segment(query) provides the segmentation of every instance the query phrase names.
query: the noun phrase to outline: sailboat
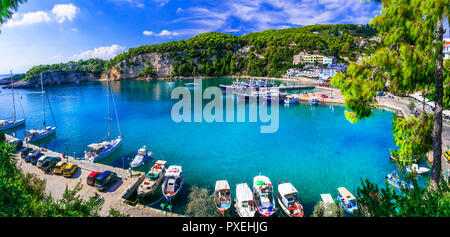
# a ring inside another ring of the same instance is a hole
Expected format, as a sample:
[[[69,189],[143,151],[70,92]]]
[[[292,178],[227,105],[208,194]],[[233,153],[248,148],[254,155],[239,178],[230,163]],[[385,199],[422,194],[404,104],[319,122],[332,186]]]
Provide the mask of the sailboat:
[[[0,131],[2,130],[6,130],[18,127],[25,124],[25,119],[21,119],[17,120],[16,117],[15,103],[14,88],[15,87],[11,86],[12,91],[13,107],[13,119],[12,121],[6,120],[0,120]],[[11,84],[12,82],[12,70],[11,72]]]
[[[88,145],[90,151],[85,151],[84,159],[93,162],[95,162],[111,154],[120,146],[122,139],[117,112],[115,105],[114,99],[112,94],[108,77],[108,69],[107,71],[107,85],[108,107],[108,131],[107,136],[104,140],[108,139],[110,136],[111,125],[110,110],[110,97],[112,97],[113,104],[117,122],[118,130],[120,135],[116,139],[110,140],[105,141]]]
[[[34,129],[26,130],[25,141],[28,143],[35,142],[43,139],[55,134],[56,130],[56,123],[51,107],[50,102],[43,88],[43,81],[42,76],[43,72],[40,73],[41,85],[42,103],[44,116],[43,125],[44,128],[40,129]],[[53,119],[55,126],[46,126],[46,112],[45,107],[44,96],[46,96],[50,109]]]

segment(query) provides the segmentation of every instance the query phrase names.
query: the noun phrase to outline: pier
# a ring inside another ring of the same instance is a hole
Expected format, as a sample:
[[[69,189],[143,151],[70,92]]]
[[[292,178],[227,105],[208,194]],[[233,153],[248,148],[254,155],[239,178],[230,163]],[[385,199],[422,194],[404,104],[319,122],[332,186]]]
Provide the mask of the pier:
[[[173,217],[182,216],[177,214],[163,211],[155,208],[144,206],[140,204],[133,206],[124,204],[122,197],[130,195],[131,192],[135,192],[140,183],[143,179],[144,173],[132,171],[130,176],[130,171],[119,168],[97,163],[93,163],[89,161],[76,159],[67,155],[62,161],[78,164],[79,168],[72,177],[68,178],[58,175],[54,175],[52,172],[46,173],[36,166],[26,162],[21,158],[20,153],[15,155],[17,162],[17,166],[25,173],[35,174],[41,179],[46,180],[46,185],[45,190],[46,194],[51,194],[53,198],[61,199],[66,188],[73,189],[79,182],[83,185],[78,195],[86,201],[97,193],[104,201],[102,208],[99,213],[102,216],[107,216],[111,207],[123,214],[129,215],[133,217],[165,217],[163,216]],[[118,176],[118,180],[103,192],[98,191],[95,187],[91,186],[86,183],[87,177],[92,171],[105,171],[107,170],[116,172]],[[62,157],[62,154],[24,142],[22,146],[36,149],[40,149],[43,154],[50,157]],[[17,140],[13,137],[5,134],[7,141]]]

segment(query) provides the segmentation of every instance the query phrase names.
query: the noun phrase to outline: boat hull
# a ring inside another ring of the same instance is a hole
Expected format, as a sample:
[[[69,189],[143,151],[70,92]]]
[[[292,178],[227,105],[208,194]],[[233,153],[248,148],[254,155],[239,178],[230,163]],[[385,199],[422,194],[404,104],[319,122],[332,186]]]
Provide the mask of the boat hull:
[[[181,179],[179,188],[172,194],[166,194],[165,189],[164,187],[166,186],[167,178],[166,178],[164,183],[163,186],[164,186],[162,190],[163,195],[166,199],[168,201],[172,200],[182,189],[183,183],[184,183],[184,179],[182,177]]]
[[[304,216],[304,212],[302,207],[301,210],[301,211],[299,215],[296,215],[290,214],[290,212],[288,208],[284,206],[283,202],[278,198],[277,199],[279,205],[282,209],[285,214],[290,217],[302,217]]]
[[[36,142],[44,139],[50,136],[55,134],[56,130],[56,127],[52,127],[52,128],[47,130],[44,132],[34,136],[30,138],[31,137],[28,137],[24,140],[29,143]]]
[[[18,120],[10,122],[8,125],[2,126],[0,127],[0,131],[8,130],[11,129],[21,126],[25,124],[25,119],[20,119],[22,120]]]
[[[350,215],[353,215],[355,210],[357,210],[353,207],[349,208],[342,200],[342,196],[340,195],[338,195],[338,201],[342,206],[346,212]]]

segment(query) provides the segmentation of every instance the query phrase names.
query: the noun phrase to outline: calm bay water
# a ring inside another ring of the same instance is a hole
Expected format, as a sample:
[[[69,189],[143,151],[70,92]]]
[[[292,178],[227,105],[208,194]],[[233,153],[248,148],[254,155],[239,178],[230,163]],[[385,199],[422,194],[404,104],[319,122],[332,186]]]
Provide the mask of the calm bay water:
[[[186,185],[200,185],[213,189],[216,180],[227,179],[231,186],[233,195],[236,183],[247,182],[251,187],[253,178],[260,173],[269,177],[276,188],[277,180],[282,181],[288,180],[298,188],[307,215],[311,214],[316,201],[320,200],[320,193],[329,193],[336,197],[338,187],[344,186],[355,194],[361,178],[367,178],[384,187],[384,176],[396,168],[389,161],[389,149],[394,147],[391,122],[394,113],[376,109],[373,116],[356,124],[349,123],[344,116],[345,107],[338,105],[324,105],[312,107],[305,103],[287,106],[280,105],[280,115],[279,130],[272,134],[260,134],[261,123],[246,122],[242,123],[174,123],[171,118],[171,108],[177,101],[169,99],[173,87],[162,81],[122,81],[112,82],[112,86],[122,134],[124,138],[122,146],[110,157],[99,162],[122,167],[121,157],[134,154],[142,145],[147,145],[154,154],[154,159],[138,169],[146,172],[156,159],[168,160],[169,165],[183,165]],[[87,145],[105,138],[107,133],[107,100],[105,82],[89,82],[76,85],[68,85],[46,88],[56,120],[57,129],[56,136],[41,145],[53,150],[81,156]],[[26,129],[42,127],[43,115],[40,94],[35,93],[38,89],[15,90],[20,96],[26,116]],[[9,90],[2,90],[0,94],[0,118],[10,118],[12,100]],[[204,86],[216,86],[222,83],[231,82],[230,78],[203,80]],[[181,213],[188,193],[187,187],[176,205],[176,211]],[[9,133],[23,139],[25,127]],[[118,135],[115,119],[112,114],[112,136]],[[51,116],[47,106],[47,125],[54,125]],[[23,117],[19,102],[17,106],[19,118]],[[189,81],[177,82],[176,86],[180,86]]]

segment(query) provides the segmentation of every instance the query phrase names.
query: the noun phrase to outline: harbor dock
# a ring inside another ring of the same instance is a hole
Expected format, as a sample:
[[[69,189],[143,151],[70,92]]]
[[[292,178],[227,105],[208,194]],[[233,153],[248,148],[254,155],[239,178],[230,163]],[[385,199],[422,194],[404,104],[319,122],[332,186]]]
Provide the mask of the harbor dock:
[[[102,208],[99,213],[102,216],[107,216],[111,207],[122,214],[129,215],[133,217],[176,217],[180,215],[145,206],[138,204],[134,206],[126,205],[123,201],[122,196],[129,196],[129,192],[134,192],[142,181],[145,174],[141,172],[136,172],[132,171],[130,177],[130,171],[115,167],[98,163],[93,163],[89,161],[76,159],[67,155],[62,161],[78,164],[79,168],[72,177],[66,178],[61,175],[56,175],[52,173],[46,173],[36,166],[26,162],[17,153],[17,166],[25,173],[35,174],[41,179],[46,180],[46,186],[45,188],[46,194],[51,194],[53,198],[61,199],[66,188],[73,189],[79,182],[83,185],[78,195],[86,201],[97,193],[104,201]],[[107,170],[112,171],[117,173],[119,179],[104,192],[98,191],[95,187],[91,186],[86,183],[87,177],[92,171],[105,171]],[[41,148],[43,154],[52,157],[62,157],[61,153]],[[23,146],[35,149],[41,149],[37,146],[24,142]],[[7,141],[16,140],[13,136],[6,135]]]

